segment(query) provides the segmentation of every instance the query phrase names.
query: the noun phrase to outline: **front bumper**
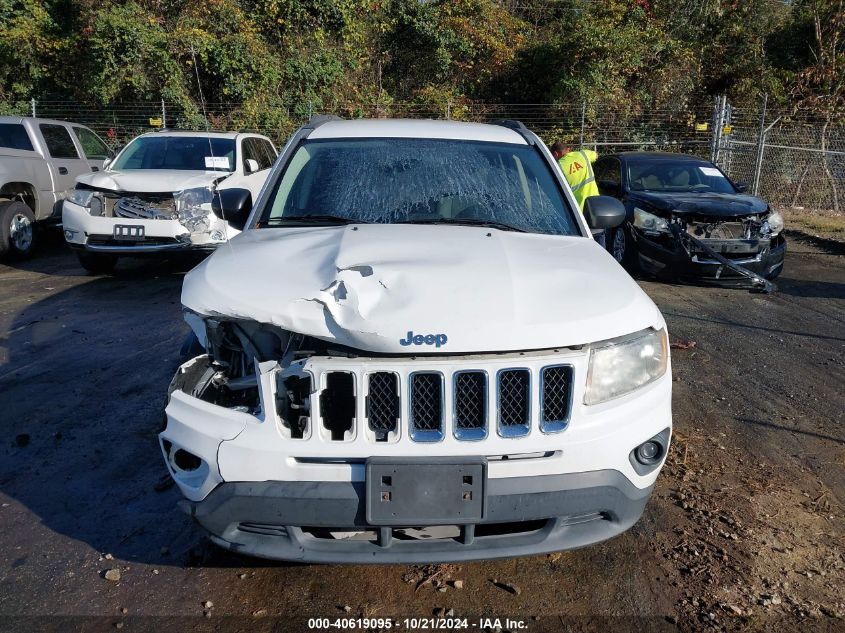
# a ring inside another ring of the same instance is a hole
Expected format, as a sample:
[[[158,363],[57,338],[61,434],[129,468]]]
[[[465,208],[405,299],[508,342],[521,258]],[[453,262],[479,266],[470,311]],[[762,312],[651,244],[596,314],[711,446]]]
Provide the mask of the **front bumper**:
[[[192,233],[176,220],[152,219],[132,219],[113,217],[93,216],[84,208],[65,200],[62,213],[62,223],[66,241],[73,248],[86,250],[92,252],[119,255],[130,255],[165,252],[204,251],[212,250],[225,241],[226,225],[215,216],[209,231],[201,233]],[[142,226],[144,230],[144,237],[137,240],[123,240],[114,238],[114,229],[116,225]],[[211,233],[217,229],[222,239],[212,239]]]
[[[451,412],[447,411],[444,436],[436,443],[416,441],[403,425],[395,441],[374,441],[363,423],[341,441],[321,432],[319,411],[312,410],[314,428],[299,439],[292,437],[275,410],[277,362],[260,363],[257,367],[260,406],[255,415],[190,396],[191,372],[202,372],[204,355],[184,364],[177,375],[166,411],[168,423],[159,438],[165,462],[186,500],[181,503],[222,547],[267,558],[325,562],[382,562],[452,560],[504,557],[580,547],[606,539],[627,530],[640,516],[664,460],[643,470],[631,458],[634,448],[663,432],[667,450],[671,420],[671,372],[637,391],[599,405],[583,405],[587,356],[581,350],[527,353],[520,360],[533,369],[552,363],[571,363],[575,374],[572,415],[567,427],[556,432],[543,432],[533,419],[529,433],[519,437],[505,437],[492,430],[484,439],[463,440],[450,429]],[[486,464],[486,508],[474,528],[461,527],[456,537],[409,541],[399,530],[409,526],[367,524],[365,512],[368,460],[377,459],[401,462],[407,459],[434,461],[447,458],[459,462],[483,459]],[[399,369],[395,359],[345,359],[312,357],[306,368],[319,384],[327,366],[333,371],[344,369],[355,375],[362,421],[367,391],[364,374],[392,366],[403,374],[399,384],[407,384],[406,372],[436,365],[446,376],[467,361],[459,358],[414,359]],[[333,531],[368,530],[377,533],[376,541],[320,538],[313,529]],[[484,360],[491,375],[514,359],[496,357]],[[190,453],[195,461],[187,470],[179,465],[179,450]],[[502,533],[501,524],[515,524]]]
[[[232,551],[272,559],[325,563],[423,563],[500,558],[544,553],[582,547],[613,537],[630,528],[640,517],[653,487],[639,489],[617,470],[601,470],[592,472],[526,477],[515,477],[489,480],[485,516],[482,522],[461,526],[454,535],[437,538],[409,538],[406,531],[393,527],[375,527],[367,524],[365,517],[366,484],[359,482],[241,482],[221,484],[201,502],[182,501],[181,506],[207,530],[215,543]],[[369,540],[331,537],[339,530],[369,531]]]
[[[742,277],[726,266],[702,253],[689,254],[685,249],[669,236],[656,239],[647,237],[637,229],[632,229],[636,243],[639,268],[645,272],[654,275],[731,281]],[[783,265],[786,249],[786,241],[781,234],[773,239],[765,241],[756,251],[732,255],[728,252],[721,252],[724,256],[729,257],[731,261],[763,277],[770,278],[778,274]],[[730,241],[725,241],[726,251],[731,248]],[[736,240],[738,247],[742,247],[741,240]]]

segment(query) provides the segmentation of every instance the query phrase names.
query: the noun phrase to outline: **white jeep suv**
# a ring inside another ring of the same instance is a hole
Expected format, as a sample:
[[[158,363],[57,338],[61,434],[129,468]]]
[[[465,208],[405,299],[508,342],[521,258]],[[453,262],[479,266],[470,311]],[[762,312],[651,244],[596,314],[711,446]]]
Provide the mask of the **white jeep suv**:
[[[271,141],[264,136],[232,132],[184,132],[162,131],[144,134],[132,140],[102,171],[77,177],[75,189],[68,192],[63,209],[62,218],[65,237],[69,245],[77,250],[81,265],[91,272],[106,272],[113,268],[119,256],[177,251],[213,249],[240,231],[238,225],[212,212],[212,196],[217,189],[238,188],[248,191],[251,199],[256,198],[268,175],[277,153]]]
[[[582,215],[546,146],[520,123],[478,124],[429,121],[317,119],[297,132],[288,144],[251,212],[237,191],[221,191],[219,205],[234,218],[250,215],[243,232],[185,276],[182,297],[185,316],[204,352],[182,365],[172,381],[160,445],[168,468],[185,498],[180,504],[225,548],[267,558],[325,562],[425,562],[513,556],[581,547],[627,530],[641,516],[669,447],[671,424],[671,373],[666,325],[658,309],[618,263],[591,238],[590,228],[607,228],[621,223],[625,211],[615,199],[591,197]]]

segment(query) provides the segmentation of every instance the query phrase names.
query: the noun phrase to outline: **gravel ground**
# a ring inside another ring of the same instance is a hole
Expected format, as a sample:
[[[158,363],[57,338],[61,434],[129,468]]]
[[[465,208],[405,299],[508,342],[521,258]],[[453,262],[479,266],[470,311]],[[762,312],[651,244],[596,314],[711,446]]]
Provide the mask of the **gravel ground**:
[[[165,471],[155,438],[165,393],[187,330],[181,319],[179,296],[182,275],[192,262],[140,260],[121,264],[116,277],[87,277],[60,242],[48,240],[36,259],[0,268],[0,630],[307,630],[307,617],[428,616],[445,613],[471,617],[470,629],[484,630],[478,616],[501,617],[500,630],[520,630],[503,619],[521,620],[526,630],[845,630],[845,548],[843,512],[845,497],[845,258],[841,249],[793,238],[778,293],[768,297],[739,290],[640,282],[666,315],[673,343],[675,434],[668,461],[642,520],[631,531],[604,544],[573,552],[493,562],[431,566],[317,566],[269,563],[228,554],[208,544],[200,530],[175,508],[177,489],[155,490]]]

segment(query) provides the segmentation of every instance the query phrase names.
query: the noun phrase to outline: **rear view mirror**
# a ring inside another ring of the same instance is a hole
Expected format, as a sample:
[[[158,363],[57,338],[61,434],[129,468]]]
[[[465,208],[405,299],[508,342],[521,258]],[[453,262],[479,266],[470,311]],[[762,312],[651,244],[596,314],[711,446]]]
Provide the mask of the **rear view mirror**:
[[[259,169],[259,165],[257,160],[253,159],[245,159],[245,174],[251,174],[257,172]]]
[[[217,190],[212,200],[212,209],[215,215],[229,223],[232,227],[242,231],[252,210],[252,201],[251,192],[246,189],[234,188]]]
[[[588,197],[585,201],[584,210],[584,216],[589,227],[593,229],[599,229],[612,228],[620,225],[626,220],[626,211],[624,206],[618,199],[608,196],[601,195]]]

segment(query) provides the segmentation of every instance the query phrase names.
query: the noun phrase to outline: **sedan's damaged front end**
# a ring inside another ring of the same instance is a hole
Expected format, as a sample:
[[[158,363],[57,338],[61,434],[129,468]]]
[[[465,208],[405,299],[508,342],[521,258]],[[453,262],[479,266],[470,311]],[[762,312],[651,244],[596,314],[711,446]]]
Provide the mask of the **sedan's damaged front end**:
[[[637,248],[639,269],[651,274],[727,281],[734,280],[742,276],[730,263],[767,279],[775,278],[782,270],[786,249],[786,242],[782,234],[783,218],[779,213],[770,210],[744,215],[715,215],[690,211],[662,211],[640,204],[634,208],[631,233]]]

